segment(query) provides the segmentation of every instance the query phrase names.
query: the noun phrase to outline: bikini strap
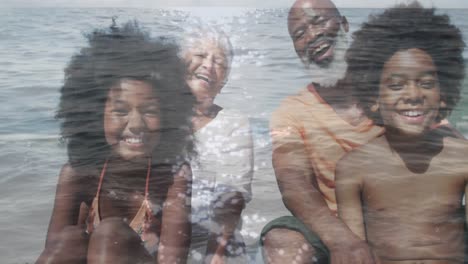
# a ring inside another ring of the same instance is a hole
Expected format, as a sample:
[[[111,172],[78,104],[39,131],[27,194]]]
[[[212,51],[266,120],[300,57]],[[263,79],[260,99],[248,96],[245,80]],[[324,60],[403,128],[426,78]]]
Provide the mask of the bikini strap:
[[[100,177],[97,190],[96,197],[99,197],[100,192],[104,176],[106,172],[108,163],[108,159],[106,159],[106,160],[101,171]]]
[[[145,198],[148,198],[149,192],[149,181],[151,173],[151,158],[148,158],[148,162],[146,179],[145,190]],[[106,172],[108,163],[108,159],[106,159],[101,172],[97,190],[96,197],[98,197],[99,196],[102,185],[103,179]]]
[[[148,163],[146,179],[145,192],[145,199],[148,199],[149,193],[149,180],[151,173],[151,158],[152,157],[148,158]]]

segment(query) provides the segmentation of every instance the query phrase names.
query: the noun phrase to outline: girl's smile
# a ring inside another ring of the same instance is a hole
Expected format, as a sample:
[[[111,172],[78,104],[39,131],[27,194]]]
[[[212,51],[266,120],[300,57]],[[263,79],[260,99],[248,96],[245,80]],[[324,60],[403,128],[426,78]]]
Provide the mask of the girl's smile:
[[[160,117],[159,100],[155,95],[150,84],[141,81],[125,79],[110,89],[105,107],[104,116],[104,127],[106,140],[112,149],[112,153],[121,157],[127,160],[150,156],[153,150],[158,143],[159,139]]]

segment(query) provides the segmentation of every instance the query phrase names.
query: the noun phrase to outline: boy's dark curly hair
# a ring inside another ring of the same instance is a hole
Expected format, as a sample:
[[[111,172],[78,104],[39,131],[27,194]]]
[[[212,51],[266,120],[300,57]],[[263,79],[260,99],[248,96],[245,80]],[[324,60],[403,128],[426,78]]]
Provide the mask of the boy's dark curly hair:
[[[151,85],[160,102],[161,128],[161,135],[160,142],[152,158],[158,162],[173,162],[177,159],[184,159],[193,154],[192,129],[190,118],[193,110],[194,100],[184,80],[185,72],[184,65],[178,57],[178,47],[163,39],[151,39],[148,34],[139,27],[136,21],[118,27],[114,24],[108,29],[96,30],[87,36],[88,40],[88,46],[81,49],[79,53],[73,56],[65,71],[65,81],[61,91],[61,97],[56,117],[61,120],[61,135],[67,145],[69,162],[73,166],[79,166],[90,167],[101,166],[110,153],[110,148],[106,141],[104,131],[104,108],[110,88],[123,79],[131,79],[145,81]]]
[[[372,112],[369,108],[376,102],[378,95],[380,78],[385,62],[397,52],[415,48],[423,50],[430,55],[437,69],[441,94],[441,99],[445,101],[447,107],[439,111],[438,121],[446,117],[452,110],[460,99],[461,83],[465,75],[464,62],[462,54],[465,44],[459,29],[450,23],[448,15],[436,15],[434,8],[428,9],[424,8],[415,1],[407,5],[399,5],[389,9],[378,15],[371,15],[368,22],[363,23],[360,29],[353,33],[353,41],[347,52],[346,57],[348,68],[344,83],[351,86],[355,95],[365,111],[377,124],[381,124],[380,115]]]

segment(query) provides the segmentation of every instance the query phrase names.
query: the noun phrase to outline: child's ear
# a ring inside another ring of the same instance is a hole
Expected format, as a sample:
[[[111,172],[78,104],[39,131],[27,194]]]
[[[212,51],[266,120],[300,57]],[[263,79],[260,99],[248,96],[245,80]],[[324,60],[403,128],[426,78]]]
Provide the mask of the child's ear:
[[[377,113],[379,109],[379,105],[378,102],[376,102],[372,105],[371,105],[370,109],[373,113]]]
[[[446,100],[441,98],[439,108],[441,109],[445,109],[447,106],[446,102],[444,101]]]

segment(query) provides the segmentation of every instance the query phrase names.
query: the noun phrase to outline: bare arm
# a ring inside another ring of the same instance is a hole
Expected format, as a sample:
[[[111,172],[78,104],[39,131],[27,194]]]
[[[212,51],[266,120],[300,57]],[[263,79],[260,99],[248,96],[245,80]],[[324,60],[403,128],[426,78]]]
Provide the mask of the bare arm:
[[[241,213],[245,206],[245,202],[243,196],[240,192],[229,192],[231,193],[226,193],[220,196],[220,205],[212,207],[213,217],[212,221],[214,225],[212,228],[218,229],[211,231],[208,238],[207,253],[207,257],[210,258],[214,255],[219,258],[224,258],[228,240],[233,237],[235,230],[240,219]],[[207,262],[212,262],[209,258]]]
[[[308,161],[302,141],[298,140],[292,140],[287,144],[282,145],[276,148],[273,152],[273,165],[283,201],[288,210],[319,236],[326,246],[330,249],[340,246],[341,241],[352,240],[354,237],[350,231],[342,221],[335,216],[333,212],[329,209],[322,195],[309,179],[315,177],[312,169]]]
[[[80,204],[84,195],[78,180],[77,177],[79,177],[75,171],[70,165],[66,164],[63,167],[60,173],[55,196],[54,206],[48,230],[47,236],[46,245],[55,239],[63,228],[69,225],[77,225],[80,211]]]
[[[361,192],[362,180],[359,175],[355,175],[353,170],[349,165],[350,161],[352,163],[354,159],[346,159],[350,156],[341,160],[338,164],[336,171],[336,192],[339,216],[343,221],[351,230],[355,234],[363,240],[366,240],[366,236],[364,220],[362,208]]]
[[[62,167],[57,185],[53,211],[51,217],[47,234],[45,249],[44,250],[36,263],[41,263],[49,258],[49,249],[53,248],[56,243],[60,241],[60,234],[63,229],[68,226],[80,224],[84,224],[84,219],[80,222],[79,218],[83,219],[86,217],[79,217],[80,211],[80,206],[83,196],[77,173],[75,171],[70,165],[67,164]]]
[[[169,188],[167,196],[163,206],[163,212],[160,243],[157,263],[185,263],[187,257],[190,244],[191,227],[190,222],[190,214],[191,208],[190,204],[191,194],[191,170],[188,165],[184,165],[175,175],[173,184]]]
[[[285,206],[312,231],[317,234],[330,251],[330,261],[332,264],[343,263],[374,263],[367,245],[346,226],[341,219],[337,218],[334,214],[328,207],[321,193],[312,183],[315,176],[310,163],[307,157],[305,148],[302,140],[298,133],[289,132],[283,133],[273,134],[273,165],[275,173]]]
[[[207,251],[207,262],[216,263],[225,256],[227,243],[233,236],[240,219],[242,211],[250,198],[251,194],[251,182],[253,174],[253,142],[248,118],[243,117],[235,121],[239,123],[230,133],[222,149],[223,154],[217,165],[218,174],[216,181],[215,194],[216,200],[211,203],[212,229],[209,233]],[[213,256],[219,260],[214,261],[209,259]]]
[[[467,207],[468,195],[468,175],[466,175],[465,178],[465,188],[464,195],[465,213],[465,226],[467,226],[468,224],[468,211]],[[465,254],[467,254],[468,248],[466,249],[465,250]]]

